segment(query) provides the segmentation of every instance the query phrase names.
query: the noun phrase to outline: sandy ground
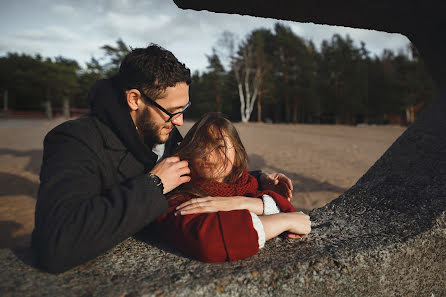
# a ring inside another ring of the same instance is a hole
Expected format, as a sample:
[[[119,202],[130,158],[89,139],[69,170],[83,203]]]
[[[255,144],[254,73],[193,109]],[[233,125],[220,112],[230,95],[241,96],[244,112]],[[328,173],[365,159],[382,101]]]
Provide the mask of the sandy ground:
[[[294,186],[292,202],[297,209],[308,210],[320,207],[336,198],[354,184],[367,170],[404,131],[406,127],[392,126],[366,126],[360,127],[317,125],[298,125],[250,123],[246,124],[235,124],[250,157],[250,170],[259,169],[268,172],[282,172],[292,179]],[[45,135],[50,129],[63,121],[63,118],[50,121],[38,119],[0,119],[0,248],[29,245],[31,232],[34,226],[34,210],[39,180],[39,173],[42,155],[42,142]],[[184,134],[191,127],[192,123],[188,122],[179,130]]]

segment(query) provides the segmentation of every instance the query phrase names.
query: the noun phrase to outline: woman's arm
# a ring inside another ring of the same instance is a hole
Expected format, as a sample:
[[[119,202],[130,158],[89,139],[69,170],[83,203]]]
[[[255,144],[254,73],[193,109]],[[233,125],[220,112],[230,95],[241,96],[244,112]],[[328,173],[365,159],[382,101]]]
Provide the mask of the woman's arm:
[[[176,208],[176,215],[182,215],[202,213],[207,213],[219,211],[225,211],[246,209],[257,215],[268,215],[280,212],[294,212],[295,210],[291,203],[286,198],[271,191],[265,191],[261,198],[256,198],[239,196],[231,197],[211,197],[195,198],[180,204]]]
[[[263,204],[263,200],[261,198],[257,198],[238,196],[232,197],[212,197],[194,198],[190,200],[179,205],[176,209],[176,215],[183,215],[201,213],[209,213],[219,211],[225,211],[238,210],[245,209],[258,215],[262,215],[264,210]]]
[[[280,234],[287,231],[296,234],[300,235],[301,238],[311,232],[311,224],[310,217],[302,212],[290,212],[288,213],[280,213],[272,215],[266,216],[259,216],[259,218],[262,223],[265,234],[265,239],[268,240],[272,238],[276,237]]]
[[[303,237],[311,231],[311,223],[308,216],[301,212],[282,213],[267,215],[256,215],[244,209],[240,210],[222,211],[184,215],[177,215],[175,210],[178,205],[194,205],[183,199],[170,200],[170,210],[158,219],[156,224],[161,235],[174,246],[185,253],[206,262],[217,262],[239,260],[254,255],[265,241],[287,231],[293,233],[294,238]],[[257,200],[263,205],[261,199],[242,197],[246,199]],[[218,199],[229,198],[227,197],[213,197]]]
[[[253,228],[252,219],[249,211],[245,210],[238,210],[197,214],[174,216],[174,206],[168,212],[157,219],[156,227],[162,237],[172,245],[186,254],[205,262],[219,262],[239,260],[256,254],[259,248],[257,231]]]

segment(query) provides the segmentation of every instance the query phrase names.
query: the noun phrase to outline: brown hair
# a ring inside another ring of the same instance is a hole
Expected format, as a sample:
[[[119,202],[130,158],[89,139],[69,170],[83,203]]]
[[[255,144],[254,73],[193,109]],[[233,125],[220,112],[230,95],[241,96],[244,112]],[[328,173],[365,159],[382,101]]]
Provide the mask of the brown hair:
[[[225,170],[228,163],[226,152],[228,148],[228,144],[225,137],[229,138],[235,150],[235,157],[232,170],[228,176],[224,180],[225,183],[235,183],[242,175],[248,164],[248,157],[235,126],[225,117],[221,113],[215,112],[211,112],[203,115],[192,127],[185,136],[178,149],[177,154],[181,160],[185,160],[190,161],[197,158],[205,158],[207,154],[215,150],[219,150],[224,157],[221,161],[223,165],[221,170]],[[185,193],[195,196],[205,196],[206,194],[197,189],[191,183],[186,183],[173,191],[170,197]],[[195,169],[191,167],[191,172]],[[224,143],[222,146],[222,139]]]

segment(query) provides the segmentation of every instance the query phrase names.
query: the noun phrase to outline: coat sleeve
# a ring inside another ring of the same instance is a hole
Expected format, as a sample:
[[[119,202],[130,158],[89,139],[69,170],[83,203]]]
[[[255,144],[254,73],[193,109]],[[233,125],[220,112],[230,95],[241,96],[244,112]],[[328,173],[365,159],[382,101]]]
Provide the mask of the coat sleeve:
[[[232,211],[185,215],[174,216],[175,207],[187,199],[176,199],[175,203],[170,203],[171,207],[167,213],[158,218],[155,225],[162,238],[184,253],[197,259],[206,262],[216,262],[233,261],[249,257],[257,253],[259,249],[257,231],[254,229],[251,216],[248,210],[234,210]]]
[[[101,254],[138,231],[168,209],[167,201],[159,188],[150,184],[145,175],[139,176],[120,184],[111,185],[105,193],[101,188],[103,171],[97,155],[86,144],[69,134],[58,133],[53,130],[45,137],[43,159],[40,178],[41,179],[35,213],[35,227],[32,238],[32,246],[38,266],[50,272],[55,273],[62,272],[93,258]]]
[[[295,212],[295,209],[291,203],[288,199],[275,192],[269,190],[261,192],[261,196],[262,195],[266,194],[272,197],[275,201],[277,205],[281,212]]]

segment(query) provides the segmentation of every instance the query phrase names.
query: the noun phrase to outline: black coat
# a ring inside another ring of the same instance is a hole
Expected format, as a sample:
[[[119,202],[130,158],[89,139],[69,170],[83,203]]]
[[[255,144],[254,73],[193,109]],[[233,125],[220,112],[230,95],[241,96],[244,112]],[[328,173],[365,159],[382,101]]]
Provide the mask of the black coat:
[[[147,173],[156,163],[156,154],[150,155],[151,162],[144,164],[137,160],[111,128],[92,115],[87,115],[78,119],[66,122],[53,129],[45,138],[43,160],[40,177],[41,181],[35,213],[35,227],[32,237],[32,246],[39,265],[50,272],[62,272],[97,256],[108,250],[120,242],[137,232],[167,210],[167,201],[159,188],[148,180]],[[182,138],[178,130],[174,129],[166,144],[165,156],[173,153]]]

